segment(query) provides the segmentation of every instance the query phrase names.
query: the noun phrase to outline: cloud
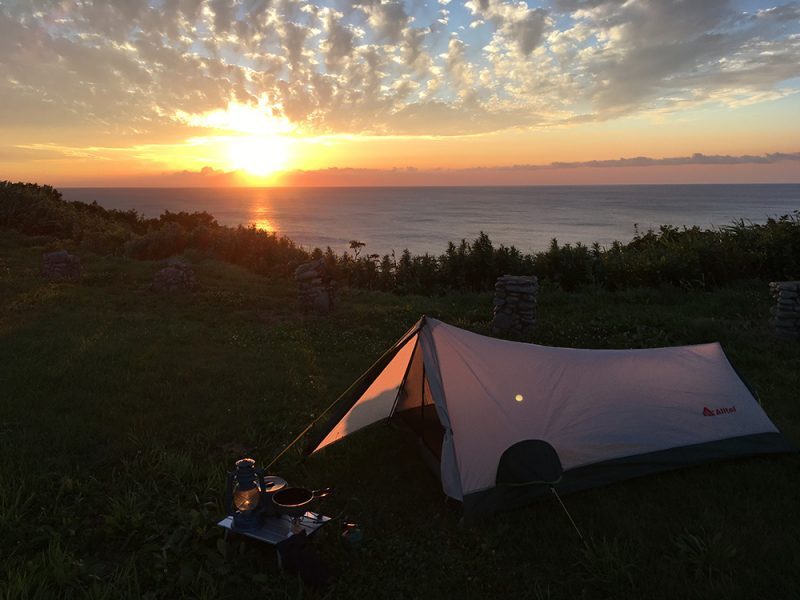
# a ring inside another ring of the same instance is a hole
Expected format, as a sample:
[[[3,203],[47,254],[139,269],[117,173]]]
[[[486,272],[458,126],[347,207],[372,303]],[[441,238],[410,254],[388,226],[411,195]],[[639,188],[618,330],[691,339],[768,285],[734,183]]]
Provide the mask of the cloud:
[[[202,115],[236,102],[267,109],[292,121],[298,132],[458,135],[534,125],[542,126],[612,119],[621,116],[687,109],[706,104],[736,106],[778,97],[795,92],[800,71],[800,3],[791,2],[746,12],[731,0],[635,0],[559,0],[537,7],[515,0],[470,0],[464,3],[385,0],[111,0],[105,2],[32,0],[0,4],[0,120],[16,127],[47,125],[54,135],[145,136],[187,124],[184,115]]]
[[[781,181],[798,182],[796,165],[800,160],[800,152],[755,155],[711,155],[697,154],[679,157],[654,158],[645,156],[607,160],[463,168],[421,168],[409,167],[385,169],[355,168],[327,168],[311,170],[293,170],[277,174],[271,184],[291,186],[328,186],[395,185],[400,186],[455,185],[611,184],[628,182],[649,183],[684,182],[713,183],[736,181],[743,182],[776,182],[776,177]],[[191,169],[134,175],[115,173],[94,176],[90,181],[76,177],[52,182],[59,185],[119,185],[165,187],[226,187],[253,184],[243,172],[208,166],[199,166]],[[61,147],[49,145],[34,145],[23,149],[26,158],[47,165],[66,156],[80,156],[92,161],[103,160],[113,170],[116,161],[129,157],[131,151],[126,149],[86,147]],[[0,163],[14,164],[16,149],[0,146]],[[150,152],[159,153],[159,147],[136,148],[135,156],[140,157]]]
[[[800,152],[788,153],[777,152],[760,155],[741,155],[737,156],[725,155],[707,155],[700,153],[682,157],[653,158],[644,156],[606,160],[598,160],[571,162],[554,162],[547,165],[516,165],[511,168],[520,170],[553,169],[595,168],[670,166],[697,165],[711,165],[774,164],[787,161],[800,162]]]
[[[445,71],[450,74],[453,81],[459,87],[468,82],[467,80],[468,66],[465,55],[466,44],[454,34],[448,42],[448,48],[445,57]]]
[[[62,158],[66,155],[58,150],[46,148],[11,146],[0,146],[0,162],[13,163],[18,163],[32,161],[50,160]]]
[[[585,89],[596,110],[613,114],[645,108],[656,108],[689,101],[699,103],[712,98],[725,103],[725,91],[733,98],[744,93],[756,94],[780,82],[800,75],[800,47],[795,40],[781,33],[783,17],[794,14],[796,6],[785,6],[772,18],[761,18],[736,11],[728,0],[705,0],[701,2],[685,2],[681,0],[644,0],[623,3],[607,0],[588,3],[562,2],[560,8],[573,10],[572,17],[579,25],[592,32],[597,44],[589,42],[581,66],[587,74]]]
[[[430,30],[421,28],[407,28],[404,33],[403,43],[401,47],[403,64],[410,69],[412,75],[424,78],[431,72],[429,70],[432,62],[430,55],[426,51],[425,46]]]
[[[499,0],[471,0],[465,4],[473,14],[478,16],[478,21],[488,21],[494,23],[497,28],[499,41],[504,39],[512,41],[523,56],[529,56],[540,43],[546,27],[550,24],[547,11],[540,8],[531,9],[524,2],[510,2]]]
[[[185,170],[172,173],[164,173],[159,175],[140,178],[140,183],[143,184],[186,187],[232,187],[237,185],[241,185],[243,178],[241,173],[236,171],[226,171],[218,170],[207,166],[197,171]]]
[[[537,115],[519,110],[486,110],[477,102],[468,100],[459,104],[436,101],[413,103],[392,114],[390,123],[392,131],[402,135],[424,135],[435,129],[439,135],[471,135],[536,124]]]
[[[328,9],[324,9],[323,14],[323,20],[327,36],[321,45],[321,49],[325,55],[325,65],[328,71],[337,71],[347,57],[352,55],[354,47],[354,33],[352,27],[341,24],[342,13]]]
[[[617,183],[633,180],[642,183],[661,183],[674,181],[676,176],[684,180],[706,183],[730,181],[732,176],[742,182],[774,181],[775,174],[788,181],[797,181],[796,169],[793,175],[791,163],[800,161],[800,152],[748,156],[711,156],[696,154],[691,156],[659,159],[644,157],[606,161],[587,161],[580,163],[555,163],[539,165],[521,165],[501,167],[483,167],[452,169],[420,169],[411,167],[387,169],[339,168],[289,172],[283,177],[282,184],[300,186],[358,186],[393,185],[397,186],[474,185],[590,184]],[[686,168],[703,164],[703,170]],[[741,165],[757,165],[746,169]],[[764,165],[774,165],[773,169]]]
[[[234,8],[232,0],[210,0],[209,7],[214,16],[214,30],[218,33],[222,33],[230,31],[234,15]]]
[[[356,0],[352,5],[360,7],[368,17],[369,24],[376,35],[378,41],[390,43],[396,43],[400,41],[404,30],[410,19],[402,2],[398,0]]]

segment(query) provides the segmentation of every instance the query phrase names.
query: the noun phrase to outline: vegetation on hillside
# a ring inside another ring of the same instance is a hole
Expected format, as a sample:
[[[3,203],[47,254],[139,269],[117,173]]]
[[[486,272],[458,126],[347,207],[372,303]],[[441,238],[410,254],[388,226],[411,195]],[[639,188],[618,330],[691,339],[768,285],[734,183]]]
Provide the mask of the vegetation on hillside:
[[[0,229],[0,504],[0,599],[315,597],[295,577],[278,571],[273,548],[254,542],[222,539],[224,471],[246,453],[265,465],[357,377],[423,313],[484,334],[491,318],[491,293],[450,292],[440,296],[395,295],[354,288],[344,289],[336,311],[324,319],[300,314],[293,282],[260,276],[223,262],[190,255],[201,289],[191,296],[165,296],[146,291],[161,264],[86,253],[82,256],[83,278],[79,285],[47,282],[38,273],[49,239]],[[365,541],[355,553],[340,545],[338,520],[323,529],[314,540],[315,549],[340,572],[332,598],[643,598],[664,599],[795,598],[800,596],[800,520],[796,516],[799,455],[759,457],[685,469],[571,495],[563,499],[590,543],[582,549],[560,508],[552,499],[466,527],[457,503],[445,503],[440,486],[399,430],[377,425],[300,462],[299,449],[282,456],[274,471],[296,485],[337,488],[319,507],[332,517],[341,514],[361,525]],[[540,292],[535,342],[559,346],[623,348],[721,341],[732,362],[757,391],[768,414],[791,441],[800,441],[800,345],[774,339],[768,319],[772,301],[763,283],[749,282],[708,292],[667,286],[609,291],[593,287],[571,294],[545,282]]]
[[[265,465],[420,316],[424,313],[484,334],[491,318],[491,287],[497,273],[520,271],[543,277],[535,342],[554,346],[629,348],[721,341],[733,363],[758,393],[768,414],[791,441],[800,441],[800,345],[775,339],[768,320],[772,302],[763,283],[737,279],[797,277],[798,215],[752,226],[741,222],[721,231],[663,228],[607,249],[557,245],[534,256],[491,243],[487,236],[450,245],[442,256],[370,257],[354,239],[351,253],[306,252],[285,239],[250,228],[221,227],[210,214],[165,213],[157,219],[64,200],[53,187],[0,183],[0,366],[0,412],[0,598],[156,598],[315,597],[297,579],[278,570],[273,549],[260,543],[224,538],[215,521],[221,518],[225,469],[246,453]],[[443,502],[441,489],[399,431],[377,426],[304,461],[292,450],[277,463],[275,471],[297,485],[338,488],[321,509],[360,523],[366,539],[355,553],[340,545],[338,520],[318,533],[314,546],[340,573],[332,597],[716,598],[788,598],[800,595],[796,482],[799,455],[763,457],[682,470],[572,495],[565,500],[589,542],[582,548],[556,503],[545,501],[468,528],[460,523],[459,506]],[[290,272],[312,255],[325,257],[347,283],[336,311],[325,319],[299,314]],[[180,253],[194,263],[201,289],[191,296],[168,297],[145,291],[161,265],[148,261]],[[42,252],[62,246],[81,253],[84,275],[80,285],[48,282],[39,275]],[[402,292],[403,298],[363,288]],[[585,285],[579,295],[564,290]]]
[[[228,227],[219,225],[209,213],[164,212],[159,218],[145,218],[135,211],[108,210],[98,205],[64,201],[60,193],[52,187],[0,181],[0,225],[31,235],[51,236],[97,254],[116,254],[138,259],[161,259],[191,250],[271,276],[288,277],[299,263],[324,256],[340,281],[356,287],[407,294],[435,294],[450,290],[491,290],[496,278],[505,273],[536,275],[569,291],[588,283],[610,289],[668,284],[690,287],[709,288],[755,278],[774,280],[800,278],[800,211],[758,224],[741,221],[716,229],[664,226],[656,231],[637,232],[629,243],[614,242],[609,247],[561,244],[554,238],[546,251],[525,254],[513,246],[495,245],[484,232],[472,241],[450,242],[442,255],[412,255],[407,249],[398,255],[363,254],[363,242],[350,241],[351,252],[335,253],[330,247],[307,252],[287,238],[250,227]]]
[[[84,250],[101,255],[116,255],[145,260],[162,259],[193,249],[227,262],[244,266],[260,274],[287,276],[294,265],[307,259],[309,255],[290,240],[250,227],[231,228],[219,225],[214,217],[205,212],[177,213],[166,211],[158,218],[145,218],[134,210],[124,211],[104,208],[97,204],[63,200],[61,193],[52,187],[21,183],[0,182],[0,226],[12,228],[28,235],[47,236],[73,244]]]

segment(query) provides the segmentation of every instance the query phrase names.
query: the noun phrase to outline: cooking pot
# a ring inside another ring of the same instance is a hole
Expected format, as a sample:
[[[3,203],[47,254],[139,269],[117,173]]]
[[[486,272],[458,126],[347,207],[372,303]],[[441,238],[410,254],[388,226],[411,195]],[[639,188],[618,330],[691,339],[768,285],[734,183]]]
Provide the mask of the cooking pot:
[[[262,496],[262,508],[266,517],[275,516],[278,514],[275,506],[272,501],[272,496],[277,492],[288,487],[287,481],[280,477],[272,475],[268,475],[263,477],[261,484]]]
[[[308,509],[314,499],[325,497],[333,493],[333,488],[326,488],[314,491],[299,487],[288,487],[275,492],[272,496],[272,501],[279,514],[285,514],[293,518],[302,517]]]

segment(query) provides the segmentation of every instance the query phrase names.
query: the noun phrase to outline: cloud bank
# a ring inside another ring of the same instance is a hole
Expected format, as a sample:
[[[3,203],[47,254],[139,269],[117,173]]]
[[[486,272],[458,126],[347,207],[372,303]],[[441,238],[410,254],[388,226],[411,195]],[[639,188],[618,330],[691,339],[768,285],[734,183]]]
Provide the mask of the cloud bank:
[[[627,167],[667,166],[690,165],[728,165],[751,164],[774,164],[787,161],[800,162],[800,152],[792,153],[768,153],[764,155],[743,155],[739,156],[723,155],[705,155],[701,153],[696,153],[690,156],[661,158],[640,157],[572,162],[553,162],[546,166],[527,165],[513,166],[516,169],[563,168],[594,168]]]
[[[786,182],[800,183],[796,163],[800,163],[800,152],[757,155],[708,155],[697,153],[690,156],[658,158],[639,157],[573,162],[554,162],[547,164],[526,164],[495,167],[478,167],[454,169],[439,168],[421,169],[412,167],[385,169],[353,168],[333,168],[286,171],[269,185],[296,186],[341,186],[348,187],[386,185],[398,186],[457,185],[543,185],[622,183],[629,181],[641,183],[661,183],[673,181],[672,174],[682,171],[685,176],[685,167],[708,167],[697,172],[696,183],[715,183],[738,180],[732,174],[740,173],[743,177],[740,182],[773,182],[782,178]],[[232,187],[250,184],[241,172],[219,170],[209,167],[196,171],[187,170],[128,178],[126,185],[145,187]],[[764,179],[758,179],[758,172],[746,168],[766,165],[776,168]],[[580,176],[569,172],[579,170]],[[42,148],[42,153],[53,152]]]

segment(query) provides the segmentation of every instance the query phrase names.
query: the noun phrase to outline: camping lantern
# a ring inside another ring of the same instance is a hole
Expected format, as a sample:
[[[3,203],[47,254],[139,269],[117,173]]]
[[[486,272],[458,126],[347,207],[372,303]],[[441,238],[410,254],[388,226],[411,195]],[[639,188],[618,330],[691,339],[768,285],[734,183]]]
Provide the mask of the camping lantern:
[[[233,515],[234,527],[238,529],[254,529],[260,527],[261,513],[260,507],[261,489],[260,483],[262,476],[261,470],[255,468],[255,461],[251,458],[243,458],[235,463],[235,470],[228,474],[228,480],[226,492],[226,507],[229,513]]]

